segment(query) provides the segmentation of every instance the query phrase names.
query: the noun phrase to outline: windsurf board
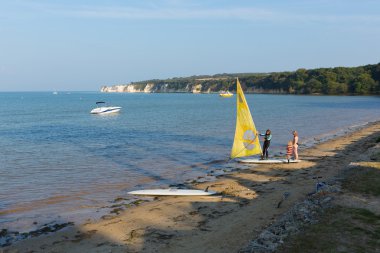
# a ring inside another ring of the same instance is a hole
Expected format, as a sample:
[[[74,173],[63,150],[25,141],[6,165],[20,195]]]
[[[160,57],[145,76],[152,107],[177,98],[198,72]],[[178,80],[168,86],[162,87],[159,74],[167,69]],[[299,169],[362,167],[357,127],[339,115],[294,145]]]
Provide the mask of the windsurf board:
[[[145,195],[164,196],[207,196],[216,194],[216,192],[212,191],[199,190],[187,189],[183,189],[169,188],[167,189],[151,189],[139,190],[128,192],[128,194],[137,195]]]
[[[263,160],[259,159],[252,159],[246,158],[248,159],[235,159],[239,162],[242,163],[246,163],[263,164],[277,164],[288,163],[288,160],[286,159],[267,159]],[[291,160],[293,159],[289,160],[289,163],[298,163],[302,161],[300,160]]]

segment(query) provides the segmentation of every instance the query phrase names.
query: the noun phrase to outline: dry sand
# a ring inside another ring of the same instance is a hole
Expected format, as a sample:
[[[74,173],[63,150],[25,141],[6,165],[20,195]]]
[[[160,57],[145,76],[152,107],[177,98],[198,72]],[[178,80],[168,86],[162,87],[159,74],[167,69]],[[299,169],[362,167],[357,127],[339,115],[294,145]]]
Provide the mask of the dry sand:
[[[220,192],[220,196],[204,197],[162,197],[128,209],[115,216],[92,223],[69,227],[57,232],[23,240],[0,250],[0,252],[153,252],[237,252],[264,229],[272,223],[296,203],[304,199],[308,193],[314,190],[317,176],[327,180],[338,176],[342,169],[350,163],[360,161],[361,154],[369,148],[367,144],[368,139],[378,137],[380,133],[380,122],[368,124],[360,130],[301,151],[300,156],[303,162],[296,164],[286,164],[251,166],[249,168],[219,177],[217,181],[194,185],[194,188],[203,189],[207,186],[212,190]],[[277,204],[282,198],[284,192],[289,192],[290,196],[277,209]]]

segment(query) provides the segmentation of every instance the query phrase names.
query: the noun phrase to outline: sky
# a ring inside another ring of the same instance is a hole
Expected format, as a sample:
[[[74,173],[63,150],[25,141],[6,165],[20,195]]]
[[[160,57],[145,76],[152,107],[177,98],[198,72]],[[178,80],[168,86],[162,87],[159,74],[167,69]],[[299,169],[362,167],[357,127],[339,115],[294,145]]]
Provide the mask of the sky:
[[[21,0],[0,0],[0,91],[98,91],[102,85],[126,84],[134,81],[226,73],[293,71],[299,68],[311,68],[344,66],[348,67],[380,63],[380,1],[376,0],[209,0]]]

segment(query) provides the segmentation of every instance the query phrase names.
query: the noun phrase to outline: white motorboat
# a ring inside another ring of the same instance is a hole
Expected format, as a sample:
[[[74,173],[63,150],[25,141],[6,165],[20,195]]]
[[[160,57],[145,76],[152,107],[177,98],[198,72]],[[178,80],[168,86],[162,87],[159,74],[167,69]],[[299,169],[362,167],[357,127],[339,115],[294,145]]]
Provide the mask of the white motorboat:
[[[120,111],[122,107],[109,106],[105,106],[105,102],[96,102],[97,105],[104,105],[93,109],[90,113],[93,114],[105,114],[116,113]]]

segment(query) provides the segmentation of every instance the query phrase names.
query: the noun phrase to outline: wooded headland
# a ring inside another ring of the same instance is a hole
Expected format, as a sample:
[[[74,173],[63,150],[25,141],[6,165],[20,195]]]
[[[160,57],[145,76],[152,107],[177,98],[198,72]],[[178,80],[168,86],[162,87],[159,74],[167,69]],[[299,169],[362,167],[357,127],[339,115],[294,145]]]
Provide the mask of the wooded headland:
[[[244,91],[248,93],[303,94],[340,95],[380,95],[380,63],[377,64],[354,67],[319,68],[315,69],[301,69],[291,72],[253,73],[244,73],[218,74],[210,76],[206,75],[185,77],[178,77],[167,79],[155,79],[110,86],[102,86],[101,92],[144,92],[149,93],[172,92],[182,92],[205,93],[225,91],[228,90],[234,92],[235,90],[236,77],[238,77]]]

